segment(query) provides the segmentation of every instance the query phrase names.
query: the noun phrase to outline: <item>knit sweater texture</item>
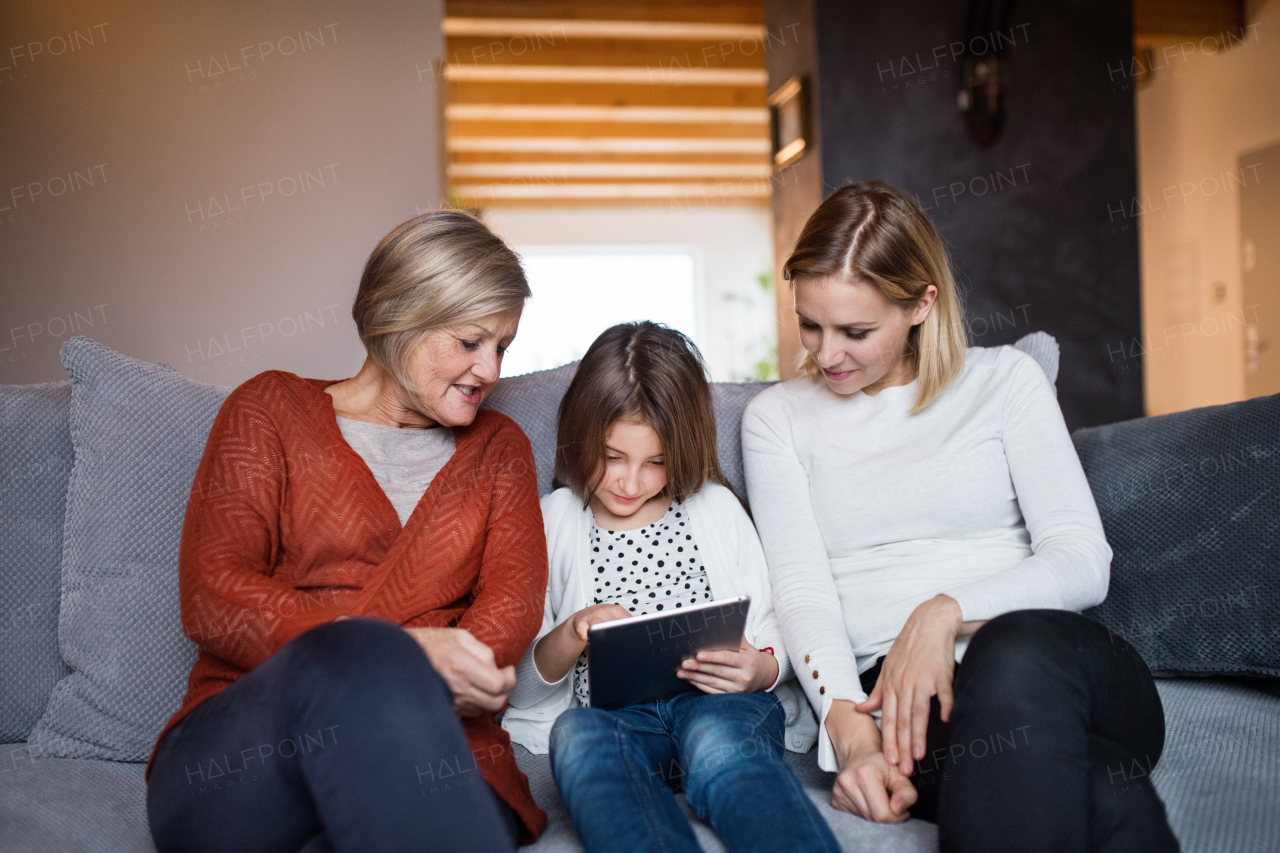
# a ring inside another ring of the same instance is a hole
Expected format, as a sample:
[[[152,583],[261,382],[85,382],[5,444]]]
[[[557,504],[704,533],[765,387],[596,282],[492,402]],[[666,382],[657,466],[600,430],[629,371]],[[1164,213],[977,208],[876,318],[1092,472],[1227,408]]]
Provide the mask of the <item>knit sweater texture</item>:
[[[483,409],[469,426],[455,428],[456,449],[404,524],[365,462],[342,437],[327,386],[333,383],[272,370],[250,380],[231,393],[217,416],[194,482],[186,513],[179,559],[181,616],[185,632],[200,648],[185,698],[160,737],[201,703],[262,663],[297,635],[340,616],[380,618],[404,627],[463,627],[493,650],[498,667],[517,664],[540,628],[547,580],[547,556],[531,444],[518,426],[504,415]],[[506,734],[491,716],[461,720],[484,779],[521,818],[523,842],[534,840],[546,825],[546,815],[536,806]]]

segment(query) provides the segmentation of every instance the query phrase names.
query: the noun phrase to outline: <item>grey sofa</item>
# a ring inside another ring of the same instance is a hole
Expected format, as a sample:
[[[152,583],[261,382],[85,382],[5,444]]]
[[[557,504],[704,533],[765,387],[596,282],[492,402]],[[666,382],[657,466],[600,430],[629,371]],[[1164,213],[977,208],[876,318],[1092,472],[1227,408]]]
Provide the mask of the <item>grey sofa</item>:
[[[194,384],[167,367],[138,363],[80,338],[63,349],[72,382],[0,388],[0,739],[0,849],[8,851],[150,851],[142,761],[160,726],[182,697],[193,648],[181,634],[176,609],[176,545],[185,500],[206,431],[225,390]],[[1165,753],[1151,775],[1186,852],[1280,850],[1280,707],[1273,663],[1252,660],[1212,662],[1199,670],[1208,677],[1160,678],[1168,729]],[[1218,407],[1203,427],[1195,412],[1084,431],[1075,436],[1109,530],[1140,537],[1176,495],[1136,494],[1124,478],[1168,470],[1166,436],[1176,431],[1181,446],[1204,447],[1238,420],[1254,431],[1250,489],[1280,493],[1280,402],[1262,412]],[[1093,614],[1138,645],[1156,672],[1189,672],[1187,662],[1159,658],[1180,653],[1173,634],[1188,628],[1142,597],[1151,566],[1130,566],[1130,544],[1117,549],[1112,588],[1123,612]],[[1225,632],[1226,656],[1243,654],[1232,643],[1251,636],[1243,657],[1274,654],[1276,550],[1270,550],[1278,519],[1262,519],[1261,564],[1243,567],[1259,581],[1232,599],[1236,624],[1195,622],[1194,630]],[[936,830],[925,822],[880,827],[829,808],[830,775],[818,771],[812,753],[787,757],[847,851],[931,851],[937,848]],[[517,420],[533,442],[542,489],[549,490],[555,411],[571,372],[564,368],[503,381],[486,403]],[[544,759],[519,750],[519,761],[551,822],[535,851],[581,850]],[[744,406],[763,385],[722,383],[714,388],[722,461],[732,483],[743,490],[738,427]],[[1056,372],[1056,345],[1042,337],[1026,343],[1053,377]],[[705,850],[722,849],[708,827],[695,826]],[[1154,585],[1156,594],[1178,593],[1167,572]],[[1188,637],[1193,653],[1206,647],[1204,637]],[[1158,554],[1165,560],[1196,557],[1180,545],[1180,555]],[[1222,552],[1223,544],[1206,539],[1202,549]],[[1151,768],[1124,768],[1118,775],[1146,772]]]

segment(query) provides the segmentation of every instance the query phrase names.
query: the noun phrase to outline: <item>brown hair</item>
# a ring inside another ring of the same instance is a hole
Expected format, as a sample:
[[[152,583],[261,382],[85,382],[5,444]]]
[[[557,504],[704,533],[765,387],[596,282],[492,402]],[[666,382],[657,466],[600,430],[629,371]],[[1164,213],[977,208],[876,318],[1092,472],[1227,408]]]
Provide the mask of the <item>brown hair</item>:
[[[705,365],[695,345],[684,334],[660,324],[645,321],[615,325],[601,334],[584,355],[559,406],[554,486],[568,486],[587,506],[604,473],[607,432],[616,421],[627,420],[646,423],[658,434],[663,450],[667,480],[665,494],[680,501],[698,492],[709,481],[728,486],[718,461],[715,423]]]
[[[931,220],[909,195],[881,181],[848,182],[829,197],[812,213],[783,268],[783,277],[792,282],[803,276],[835,277],[872,284],[889,300],[904,308],[912,308],[925,294],[929,284],[937,287],[937,296],[928,317],[909,331],[906,354],[914,361],[920,388],[911,413],[916,414],[926,408],[962,372],[967,343],[961,299],[951,271],[948,254]],[[806,352],[801,368],[814,381],[820,377],[820,368]]]
[[[405,366],[406,358],[425,333],[435,328],[469,322],[490,314],[522,307],[531,293],[517,255],[473,215],[458,210],[442,209],[421,214],[399,225],[382,240],[367,260],[352,311],[358,332],[372,361],[412,392]]]

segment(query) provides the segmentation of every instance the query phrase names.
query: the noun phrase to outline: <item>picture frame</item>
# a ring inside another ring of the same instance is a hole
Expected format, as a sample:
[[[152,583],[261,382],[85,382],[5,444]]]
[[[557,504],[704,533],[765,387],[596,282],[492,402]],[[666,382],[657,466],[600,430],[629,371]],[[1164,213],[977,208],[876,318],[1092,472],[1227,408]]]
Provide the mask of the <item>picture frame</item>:
[[[767,98],[770,115],[773,168],[775,172],[781,171],[804,156],[810,148],[811,130],[809,84],[806,76],[793,76]]]

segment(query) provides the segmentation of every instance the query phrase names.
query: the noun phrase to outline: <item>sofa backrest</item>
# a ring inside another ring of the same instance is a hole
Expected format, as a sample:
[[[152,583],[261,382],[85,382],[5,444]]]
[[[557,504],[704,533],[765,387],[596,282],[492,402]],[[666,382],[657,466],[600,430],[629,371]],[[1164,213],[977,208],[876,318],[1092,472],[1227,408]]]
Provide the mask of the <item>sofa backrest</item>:
[[[70,674],[60,653],[58,630],[67,485],[73,462],[69,428],[70,381],[40,386],[0,386],[0,559],[0,742],[25,741],[49,702],[53,686]],[[536,461],[540,495],[550,492],[553,475],[557,410],[576,366],[572,365],[502,380],[485,404],[513,418],[530,438]],[[747,403],[769,383],[713,383],[712,390],[721,465],[729,484],[745,502],[746,492],[740,448],[740,421]],[[1018,344],[1037,358],[1052,380],[1056,374],[1058,348],[1052,338],[1039,332]],[[175,548],[181,533],[181,509],[174,507],[172,529],[164,532]],[[85,341],[90,346],[109,354],[105,347]],[[197,394],[199,383],[191,382],[192,394]],[[171,381],[172,371],[163,373]]]
[[[557,368],[502,380],[483,404],[514,419],[530,439],[538,473],[539,495],[551,492],[555,460],[557,416],[559,405],[576,368],[576,362]],[[712,400],[716,420],[718,457],[729,484],[742,500],[747,500],[741,453],[740,425],[743,413],[750,400],[771,383],[759,382],[724,383],[712,383]]]
[[[73,462],[68,420],[71,386],[70,381],[30,386],[0,386],[0,743],[24,741],[45,708],[55,683],[67,673],[58,649],[58,622],[63,522],[67,482]]]

